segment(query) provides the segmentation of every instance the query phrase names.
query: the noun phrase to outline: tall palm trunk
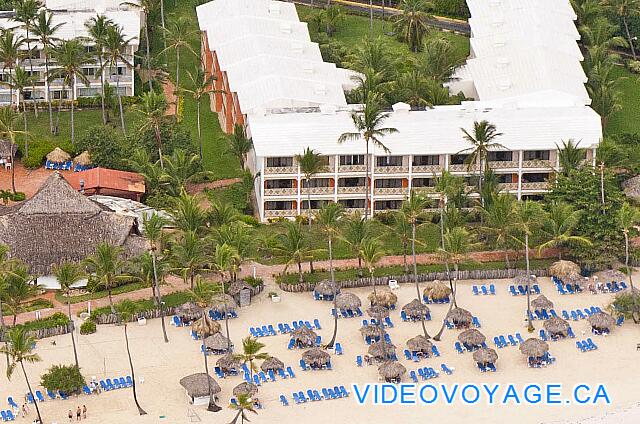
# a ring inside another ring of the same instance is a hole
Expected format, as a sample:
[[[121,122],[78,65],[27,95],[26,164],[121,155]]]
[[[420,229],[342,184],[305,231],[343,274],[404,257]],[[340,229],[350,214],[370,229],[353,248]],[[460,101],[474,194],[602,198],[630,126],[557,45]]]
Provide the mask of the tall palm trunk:
[[[20,361],[21,369],[22,369],[24,378],[28,388],[28,391],[33,399],[35,399],[30,382],[27,375],[26,370],[22,361]],[[38,402],[34,402],[38,419],[40,423],[43,423],[38,404]]]
[[[534,330],[531,317],[530,284],[530,272],[529,249],[529,237],[527,233],[525,233],[525,255],[526,271],[527,283],[526,287],[527,301],[527,311],[528,331],[531,332]]]
[[[307,186],[307,199],[308,203],[307,208],[308,213],[307,217],[308,229],[310,240],[311,242],[312,234],[312,229],[311,206],[311,201],[310,178],[306,178]],[[310,267],[310,273],[314,273],[313,262],[313,255],[310,255],[309,263]]]
[[[10,154],[11,166],[11,180],[12,190],[14,194],[16,194],[15,177],[15,163],[14,147],[15,143],[13,135],[10,136],[11,148]]]
[[[54,133],[53,120],[53,115],[51,98],[50,85],[47,79],[46,84],[46,95],[48,107],[50,131],[52,135]],[[45,60],[45,72],[48,80],[49,70],[49,57],[46,47],[44,48]]]
[[[72,145],[75,145],[75,125],[74,116],[75,108],[74,104],[75,96],[75,83],[74,86],[71,91],[71,113],[70,117],[71,121],[71,139]]]
[[[153,88],[151,76],[151,65],[150,61],[151,59],[150,52],[150,48],[149,44],[150,40],[148,28],[148,16],[146,16],[145,23],[146,55],[148,76],[148,83],[150,92]]]
[[[226,300],[224,298],[224,291],[225,293],[224,284],[224,273],[222,273],[222,277],[220,282],[221,288],[221,292],[224,303],[223,306],[223,310],[225,322],[225,328],[227,340],[227,349],[230,354],[232,349],[231,345],[231,341],[230,337],[228,321],[227,306]],[[230,274],[230,278],[232,278],[231,276]]]
[[[417,262],[415,246],[416,232],[416,225],[415,220],[412,224],[412,236],[411,245],[413,265],[413,277],[416,290],[417,294],[417,298],[420,303],[422,303],[422,298],[421,294],[418,280],[417,267]],[[428,333],[425,324],[425,314],[421,314],[421,323],[424,335],[424,337],[428,339],[431,337]]]
[[[167,343],[169,342],[166,329],[164,315],[164,307],[161,294],[160,289],[157,273],[155,250],[152,250],[151,254],[152,260],[153,272],[153,276],[154,290],[158,305],[160,313],[161,324],[163,335],[164,342]]]
[[[26,105],[26,101],[23,97],[23,103],[22,101],[23,109],[23,114],[24,134],[25,158],[28,158],[29,154],[28,134],[27,133],[28,126],[27,117]],[[13,163],[12,166],[13,168]]]
[[[59,132],[59,126],[61,110],[66,87],[64,80],[63,79],[61,95],[59,100],[58,101],[58,106],[57,111],[56,122],[54,128],[54,133],[56,136]]]
[[[370,22],[370,37],[373,37],[373,4],[372,0],[369,0],[369,4],[370,14],[369,18]]]
[[[198,98],[196,103],[197,115],[197,129],[198,135],[199,151],[199,155],[201,162],[203,159],[203,146],[201,134],[201,125],[200,108],[200,104],[201,100],[202,99]],[[241,168],[244,169],[243,165]]]
[[[137,398],[136,383],[135,373],[130,351],[129,344],[127,328],[127,324],[125,321],[124,326],[124,331],[126,347],[130,368],[132,380],[132,390],[135,403],[140,416],[148,414],[141,407],[139,403]]]
[[[3,339],[6,332],[6,324],[4,318],[2,306],[2,301],[0,298],[0,335]],[[7,368],[10,364],[10,362],[8,352],[5,353],[5,355],[7,364]],[[8,343],[5,338],[5,348],[8,347]]]
[[[633,43],[634,39],[631,37],[628,26],[627,18],[623,16],[623,22],[628,42],[631,49],[632,55],[634,60],[636,60],[636,54],[635,49]]]
[[[406,276],[409,272],[407,257],[408,246],[408,242],[405,240],[403,240],[403,265],[404,273]]]
[[[365,140],[366,147],[365,166],[365,209],[364,220],[368,219],[369,203],[369,177],[370,179],[369,170],[370,166],[369,165],[369,140],[368,136]]]
[[[79,371],[79,368],[80,370],[78,357],[76,344],[74,335],[75,327],[73,324],[73,321],[71,311],[70,292],[71,291],[67,290],[66,295],[67,295],[67,299],[68,317],[74,328],[69,333],[71,337],[74,356],[75,363],[76,367]]]
[[[179,84],[179,76],[180,66],[179,68],[180,62],[180,48],[176,48],[176,85],[175,89],[176,95],[176,102],[180,85]]]
[[[155,137],[158,150],[159,158],[161,169],[164,169],[163,155],[162,150],[162,141],[161,136],[160,129],[158,125],[154,125],[154,135]],[[192,282],[192,287],[193,285],[193,280]]]
[[[105,94],[104,90],[105,86],[104,74],[103,63],[103,52],[101,47],[98,57],[99,59],[100,72],[101,90],[100,89],[101,97],[101,109],[102,115],[103,125],[107,125],[107,118],[105,104]]]
[[[302,265],[300,261],[297,262],[297,263],[299,279],[299,283],[303,283],[304,282],[302,270]]]
[[[205,373],[207,377],[207,381],[209,397],[209,404],[207,409],[212,412],[219,412],[222,408],[215,403],[215,398],[212,390],[211,383],[209,376],[208,358],[207,351],[204,341],[205,338],[203,333],[202,338],[202,351],[204,358]],[[205,308],[202,308],[202,315],[204,320],[206,312]]]
[[[30,38],[28,26],[24,29],[26,29],[26,34],[27,48],[31,55]],[[34,99],[34,111],[36,119],[38,118],[38,108],[37,104]],[[33,76],[33,67],[32,58],[29,58],[30,70],[30,75]],[[32,80],[31,89],[32,87],[32,96],[36,95],[35,94],[35,82],[36,81]]]
[[[116,76],[116,91],[119,109],[121,125],[123,133],[126,137],[126,130],[124,117],[123,108],[119,87],[120,77],[118,73]],[[117,69],[117,64],[116,67],[116,73],[118,72]]]
[[[328,242],[329,267],[330,273],[330,279],[333,286],[333,308],[335,312],[334,317],[334,328],[332,337],[327,346],[329,348],[333,347],[336,340],[338,328],[338,322],[337,299],[337,288],[335,280],[333,264],[332,241],[332,237],[328,237]]]

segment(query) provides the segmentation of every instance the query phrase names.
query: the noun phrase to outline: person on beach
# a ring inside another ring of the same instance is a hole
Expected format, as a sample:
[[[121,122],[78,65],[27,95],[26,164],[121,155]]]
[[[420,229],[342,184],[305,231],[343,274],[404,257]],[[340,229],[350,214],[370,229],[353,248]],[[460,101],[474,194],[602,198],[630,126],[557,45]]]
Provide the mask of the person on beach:
[[[73,413],[71,409],[68,412],[68,416],[70,424],[73,420]]]
[[[82,413],[80,406],[78,406],[76,412],[76,420],[79,421],[81,420],[81,411]]]
[[[85,419],[86,419],[87,415],[87,409],[86,405],[83,405],[82,410],[83,415],[82,418]]]

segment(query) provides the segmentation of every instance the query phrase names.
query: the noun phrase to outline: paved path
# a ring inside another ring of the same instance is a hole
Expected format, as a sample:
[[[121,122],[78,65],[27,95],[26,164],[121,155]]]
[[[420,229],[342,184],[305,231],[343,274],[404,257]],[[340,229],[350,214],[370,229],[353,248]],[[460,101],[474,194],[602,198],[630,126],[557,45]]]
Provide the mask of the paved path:
[[[175,87],[171,81],[167,80],[163,84],[163,92],[168,105],[167,109],[165,113],[166,116],[172,116],[176,114],[176,104]]]

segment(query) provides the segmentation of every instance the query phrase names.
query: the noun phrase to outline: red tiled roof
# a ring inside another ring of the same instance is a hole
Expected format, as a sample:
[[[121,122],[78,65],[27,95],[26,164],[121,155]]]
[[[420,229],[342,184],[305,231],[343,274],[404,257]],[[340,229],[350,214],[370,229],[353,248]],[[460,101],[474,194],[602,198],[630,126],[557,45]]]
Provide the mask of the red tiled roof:
[[[145,193],[145,186],[144,177],[137,173],[97,167],[92,169],[87,170],[67,175],[65,177],[72,187],[77,190],[80,190],[80,180],[84,181],[84,190],[101,189],[106,189],[138,193]]]

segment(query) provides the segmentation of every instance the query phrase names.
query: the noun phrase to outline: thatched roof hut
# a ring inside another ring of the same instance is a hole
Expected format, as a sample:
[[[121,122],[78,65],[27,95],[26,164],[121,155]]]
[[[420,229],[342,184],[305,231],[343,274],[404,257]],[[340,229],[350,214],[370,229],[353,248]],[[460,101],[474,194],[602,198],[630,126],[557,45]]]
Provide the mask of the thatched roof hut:
[[[76,191],[66,182],[60,173],[54,172],[44,183],[31,199],[24,202],[17,207],[0,213],[0,242],[10,247],[9,256],[21,260],[30,266],[30,273],[38,275],[50,275],[52,266],[66,261],[78,262],[95,253],[96,245],[102,242],[115,246],[123,247],[125,256],[130,257],[137,256],[146,250],[147,246],[145,239],[140,236],[135,218],[114,213]]]
[[[183,304],[176,307],[173,313],[182,319],[182,320],[190,322],[199,319],[202,315],[202,309],[193,302],[188,302]]]
[[[422,335],[418,335],[408,340],[406,344],[408,349],[412,352],[421,352],[427,355],[431,355],[433,345],[432,342]]]
[[[469,326],[473,318],[472,314],[468,311],[462,308],[453,308],[447,313],[446,319],[452,322],[457,326],[465,327]]]
[[[610,282],[614,281],[618,282],[626,280],[626,276],[623,272],[616,270],[611,269],[607,270],[601,271],[595,274],[601,281],[605,282]]]
[[[525,355],[532,357],[540,357],[544,355],[549,349],[548,343],[536,338],[529,338],[521,344],[519,348],[521,352]]]
[[[458,335],[458,340],[466,345],[475,346],[479,346],[486,341],[486,337],[478,330],[474,328],[475,329],[469,329],[464,331]]]
[[[230,352],[229,345],[230,347],[229,341],[226,337],[219,332],[205,338],[204,340],[204,344],[206,348],[214,352]]]
[[[223,313],[233,311],[236,309],[237,305],[235,299],[231,296],[227,294],[217,294],[212,300],[211,309],[215,311]]]
[[[220,324],[216,321],[213,320],[206,314],[192,323],[192,328],[195,332],[202,337],[207,337],[220,332],[221,328]]]
[[[610,330],[613,326],[615,322],[614,318],[610,315],[604,312],[596,312],[588,317],[588,321],[592,328],[600,330]]]
[[[205,397],[209,396],[209,383],[211,384],[211,391],[215,394],[221,391],[219,384],[210,376],[204,373],[196,373],[182,378],[179,382],[182,387],[187,391],[188,396],[192,398]],[[208,384],[207,380],[209,380]]]
[[[446,284],[437,280],[436,280],[427,285],[423,291],[423,295],[434,300],[444,299],[448,297],[452,292],[450,287]]]
[[[10,159],[13,155],[14,158],[16,154],[18,149],[17,144],[13,143],[12,143],[8,140],[0,140],[0,158],[6,159]]]
[[[397,303],[397,296],[389,290],[376,290],[376,292],[372,292],[367,296],[371,306],[380,305],[387,307],[391,307]]]
[[[388,308],[381,305],[375,305],[367,309],[367,314],[371,317],[377,319],[384,319],[384,318],[389,316],[389,310]]]
[[[535,275],[519,274],[513,278],[513,282],[514,284],[526,286],[527,284],[532,285],[537,283],[537,278]]]
[[[363,337],[381,337],[381,330],[379,326],[375,325],[369,325],[365,326],[362,326],[359,330]]]
[[[390,358],[395,352],[396,347],[391,343],[380,341],[371,344],[368,349],[368,354],[379,360],[386,360]]]
[[[270,357],[264,361],[261,365],[261,369],[262,371],[267,372],[270,370],[276,371],[279,369],[284,369],[284,364],[282,361],[275,357]]]
[[[229,295],[234,297],[240,294],[240,293],[243,289],[247,289],[251,290],[252,286],[245,281],[243,280],[237,280],[234,282],[232,282],[227,291]]]
[[[322,367],[327,364],[330,360],[330,355],[325,351],[319,348],[313,348],[306,351],[302,354],[302,358],[305,362],[313,367]]]
[[[233,396],[245,395],[251,398],[251,397],[255,396],[258,392],[258,387],[252,383],[242,382],[233,388],[232,392]]]
[[[549,300],[546,296],[542,295],[540,295],[535,299],[531,301],[531,306],[534,310],[538,311],[547,310],[553,309],[554,305],[552,301]]]
[[[573,273],[569,275],[564,277],[562,281],[566,284],[576,285],[576,284],[581,286],[585,285],[588,281],[588,278],[586,278],[580,274],[578,273]]]
[[[81,153],[74,158],[73,162],[82,166],[87,166],[92,164],[92,161],[89,152],[85,150],[85,151]]]
[[[549,270],[552,275],[556,276],[561,279],[564,279],[565,277],[574,273],[580,273],[580,267],[575,263],[571,261],[564,260],[560,260],[555,262],[550,266]]]
[[[295,341],[296,345],[305,347],[309,347],[314,346],[317,335],[314,331],[305,326],[301,326],[291,332],[291,338]]]
[[[337,295],[336,300],[336,305],[338,309],[349,310],[355,310],[362,305],[361,301],[359,297],[353,293],[347,292],[342,292]]]
[[[476,362],[484,364],[488,364],[488,363],[492,364],[496,362],[498,358],[498,354],[494,349],[490,348],[480,348],[473,353],[473,358]]]
[[[567,321],[561,318],[554,316],[544,322],[543,326],[545,330],[546,330],[553,336],[558,336],[567,337],[570,324]]]
[[[234,370],[238,370],[242,365],[240,360],[234,357],[230,352],[217,360],[216,365],[224,372],[229,372]]]
[[[58,163],[69,161],[72,157],[66,152],[57,146],[53,151],[46,155],[47,160]]]
[[[340,287],[338,283],[333,283],[329,280],[322,280],[316,284],[314,288],[314,292],[319,294],[323,296],[333,296],[335,289],[335,293],[340,293]]]
[[[416,319],[423,317],[430,312],[428,306],[424,304],[418,299],[414,299],[406,305],[404,305],[402,309],[408,317]]]
[[[402,377],[407,371],[405,367],[400,363],[396,361],[386,361],[378,367],[379,374],[384,380],[388,382],[395,381],[400,381]]]

